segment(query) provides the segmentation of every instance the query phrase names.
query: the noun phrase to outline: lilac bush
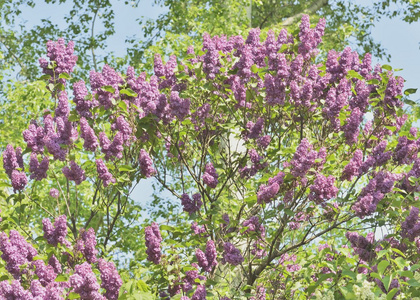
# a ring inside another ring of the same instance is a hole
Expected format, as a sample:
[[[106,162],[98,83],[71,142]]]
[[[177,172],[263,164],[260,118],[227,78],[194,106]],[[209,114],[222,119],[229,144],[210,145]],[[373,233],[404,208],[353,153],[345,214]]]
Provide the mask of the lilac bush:
[[[284,30],[264,32],[251,29],[247,37],[204,35],[201,49],[189,47],[185,59],[155,55],[153,73],[137,73],[132,66],[122,73],[105,64],[101,71],[91,71],[88,83],[71,77],[76,61],[72,43],[48,42],[47,53],[49,60],[39,60],[55,106],[33,121],[23,133],[26,150],[9,144],[3,154],[3,165],[14,192],[11,199],[39,206],[41,214],[65,211],[67,216],[43,221],[44,237],[52,247],[63,248],[57,254],[63,257],[35,263],[36,250],[13,232],[1,235],[1,250],[8,270],[15,280],[1,283],[0,290],[5,296],[50,297],[68,292],[77,294],[84,299],[117,299],[122,282],[114,265],[100,257],[107,251],[121,252],[132,259],[129,264],[133,286],[164,298],[177,296],[183,299],[231,299],[240,298],[267,299],[307,299],[327,292],[333,297],[354,299],[361,286],[369,285],[375,297],[417,297],[420,238],[418,204],[420,168],[418,131],[413,125],[414,117],[406,114],[407,108],[415,112],[417,108],[407,97],[412,91],[403,91],[404,81],[390,66],[372,66],[370,53],[362,57],[350,48],[321,54],[319,48],[325,29],[325,19],[311,27],[308,16],[303,15],[297,36]],[[173,198],[155,194],[144,226],[139,225],[141,208],[129,197],[136,184],[148,177],[157,191],[167,190]],[[38,198],[38,186],[48,186],[50,204]],[[95,225],[103,254],[99,252],[95,232],[89,224]],[[67,274],[66,281],[54,281],[60,273]]]

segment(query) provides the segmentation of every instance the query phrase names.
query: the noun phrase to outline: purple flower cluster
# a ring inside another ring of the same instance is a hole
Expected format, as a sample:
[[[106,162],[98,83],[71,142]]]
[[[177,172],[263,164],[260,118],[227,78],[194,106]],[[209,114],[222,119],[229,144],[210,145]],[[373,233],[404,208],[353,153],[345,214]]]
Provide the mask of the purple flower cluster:
[[[300,42],[298,52],[303,55],[305,59],[316,56],[317,52],[317,46],[321,43],[324,32],[326,21],[325,19],[321,18],[315,28],[311,30],[310,26],[309,15],[303,15],[301,20],[299,36]]]
[[[130,140],[134,138],[132,135],[132,128],[131,126],[126,120],[123,116],[119,116],[118,118],[117,116],[116,122],[112,125],[114,125],[116,130],[117,130],[122,134],[122,138],[124,142],[125,145],[129,146],[130,144]]]
[[[75,109],[76,109],[77,113],[82,117],[88,118],[92,117],[92,113],[89,110],[99,105],[98,101],[93,97],[91,100],[86,99],[88,95],[88,90],[84,81],[80,79],[80,81],[74,83],[73,86],[73,94],[74,96],[73,101],[76,105]]]
[[[199,226],[197,222],[193,222],[191,225],[191,228],[195,235],[200,235],[206,232],[206,230],[204,226],[203,225]]]
[[[249,298],[251,300],[265,300],[266,298],[266,292],[264,286],[260,285],[259,284],[256,288],[255,294],[256,295]]]
[[[148,153],[143,149],[140,150],[139,158],[140,168],[141,174],[147,178],[148,178],[155,175],[156,171],[153,167],[153,162]]]
[[[222,261],[223,264],[228,263],[235,266],[241,264],[244,260],[243,256],[241,254],[240,250],[238,249],[232,244],[228,242],[225,242],[223,248],[224,246],[224,249]]]
[[[216,187],[218,183],[218,175],[212,163],[208,163],[205,167],[205,171],[202,177],[205,184],[211,188],[216,188]]]
[[[111,300],[116,300],[118,299],[120,287],[122,286],[122,281],[120,276],[113,262],[108,262],[103,259],[99,259],[98,264],[98,268],[101,274],[101,287],[107,291],[104,295],[106,299]]]
[[[283,183],[285,174],[283,172],[279,172],[275,177],[269,178],[268,183],[267,185],[262,184],[259,188],[258,192],[257,193],[257,200],[258,204],[262,204],[263,202],[268,203],[276,196],[280,188],[280,185]]]
[[[192,266],[195,269],[190,270],[185,272],[185,277],[183,280],[183,284],[181,287],[184,292],[187,292],[191,290],[193,286],[194,285],[198,285],[197,279],[201,281],[205,281],[206,279],[206,277],[201,275],[199,275],[198,270],[199,266],[195,263],[193,263]]]
[[[79,294],[81,299],[92,299],[105,300],[106,298],[102,296],[99,292],[100,286],[92,269],[90,264],[86,262],[82,264],[75,266],[75,270],[74,274],[70,276],[69,280],[73,289],[73,292]]]
[[[392,191],[395,181],[401,179],[399,175],[382,171],[380,171],[369,182],[362,190],[359,196],[357,201],[352,207],[358,217],[363,218],[374,213],[379,202],[384,198],[386,194]]]
[[[5,151],[3,153],[3,166],[6,173],[12,182],[12,186],[14,190],[23,190],[27,183],[27,178],[24,172],[24,167],[22,155],[22,151],[20,147],[17,147],[15,151],[12,145],[8,144]]]
[[[260,223],[259,218],[258,216],[253,216],[243,222],[241,226],[246,227],[246,230],[242,233],[257,232],[263,237],[265,236],[265,230],[264,226]]]
[[[282,255],[281,254],[279,261],[279,265],[281,265],[289,272],[295,272],[300,270],[301,268],[302,267],[298,264],[296,264],[297,257],[296,254],[294,254],[290,255],[286,253]]]
[[[50,196],[56,199],[58,199],[59,195],[59,191],[57,189],[53,188],[51,188],[49,194]]]
[[[398,143],[394,150],[393,157],[394,161],[398,163],[399,164],[409,164],[413,162],[417,156],[420,147],[420,143],[419,140],[412,140],[407,138],[407,136],[400,136],[398,140]],[[415,132],[414,137],[416,136],[416,131],[418,131],[414,128],[413,132],[414,134]]]
[[[40,282],[44,287],[55,280],[57,276],[53,266],[44,264],[44,261],[40,260],[36,260],[31,263],[31,266],[35,269],[35,273],[38,277]]]
[[[111,183],[115,183],[116,181],[112,174],[108,171],[108,169],[102,159],[97,159],[96,162],[98,177],[102,180],[104,187],[106,187]]]
[[[419,208],[415,207],[411,207],[410,213],[409,214],[406,219],[401,225],[401,235],[403,238],[407,238],[411,241],[414,241],[416,237],[420,236],[420,229],[419,212]]]
[[[188,99],[181,99],[178,92],[174,91],[171,93],[170,100],[170,107],[172,114],[182,121],[183,120],[190,114],[190,100]]]
[[[80,135],[84,140],[84,147],[86,150],[94,152],[97,148],[99,145],[98,140],[93,129],[90,127],[87,121],[83,116],[80,120]]]
[[[261,164],[261,160],[263,160],[263,157],[259,155],[257,151],[255,149],[251,149],[250,151],[249,149],[248,155],[252,164],[252,166],[250,167],[246,166],[240,169],[239,171],[242,178],[247,177],[253,177],[258,171],[267,167],[268,163],[266,162]]]
[[[354,178],[352,177],[359,175],[359,171],[363,161],[363,154],[362,150],[358,149],[354,152],[354,154],[352,158],[351,158],[349,162],[345,167],[342,174],[341,179],[350,181]]]
[[[83,181],[86,179],[85,172],[84,170],[73,161],[70,161],[70,168],[67,166],[65,166],[62,170],[63,173],[68,180],[73,181],[78,185]]]
[[[58,38],[57,42],[49,41],[47,43],[47,55],[50,61],[55,63],[55,68],[50,68],[52,67],[45,58],[39,58],[39,62],[44,74],[52,75],[51,81],[54,82],[58,80],[59,74],[64,73],[68,74],[72,73],[77,61],[77,56],[73,55],[74,51],[74,43],[71,41],[68,42],[67,47],[63,38]],[[60,80],[63,84],[66,81]]]
[[[357,142],[360,130],[359,131],[359,127],[363,119],[363,114],[358,107],[355,107],[351,112],[351,116],[347,119],[347,123],[343,126],[343,129],[345,136],[347,144],[352,145]]]
[[[104,65],[101,73],[92,70],[90,73],[90,82],[92,90],[92,96],[97,97],[99,104],[106,109],[110,109],[113,105],[111,100],[119,97],[119,85],[123,84],[123,80],[120,74],[118,73],[108,65]],[[113,89],[111,90],[104,87],[109,87]]]
[[[213,240],[209,240],[206,245],[206,249],[205,252],[197,248],[196,251],[196,256],[198,261],[198,265],[205,271],[207,272],[211,272],[214,267],[218,264],[217,261],[217,253],[215,244]]]
[[[0,299],[25,299],[29,300],[33,299],[37,300],[44,299],[66,299],[71,292],[78,294],[81,299],[87,299],[114,300],[118,299],[119,290],[122,285],[121,279],[113,263],[100,259],[97,265],[100,275],[101,281],[101,285],[98,284],[97,278],[91,264],[96,263],[96,257],[94,261],[86,256],[88,262],[86,262],[74,265],[72,261],[62,266],[56,256],[52,255],[47,263],[40,259],[34,260],[38,254],[37,252],[17,231],[11,230],[8,237],[5,232],[0,232],[0,250],[2,253],[1,257],[6,264],[6,270],[16,279],[9,283],[9,280],[0,281]],[[49,220],[43,219],[44,236],[50,244],[57,246],[57,242],[66,243],[65,236],[67,232],[66,225],[66,216],[61,216],[55,219],[54,227]],[[71,274],[68,281],[57,280],[57,276],[63,274]],[[80,251],[80,244],[78,240],[73,250]],[[83,243],[87,244],[86,235],[84,238],[82,229],[81,234]],[[104,295],[101,295],[100,287],[105,290]],[[65,258],[67,252],[61,253]],[[95,238],[94,234],[87,239]],[[88,242],[92,245],[97,243]],[[82,251],[86,252],[86,248]]]
[[[255,124],[251,121],[249,121],[246,125],[247,132],[246,137],[246,138],[251,139],[257,139],[260,135],[261,134],[264,127],[264,120],[263,118],[259,118]]]
[[[326,97],[326,101],[323,110],[324,115],[329,119],[334,127],[338,128],[340,124],[338,117],[340,112],[344,106],[348,104],[347,100],[351,95],[351,83],[345,78],[341,79],[337,88],[330,88]]]
[[[214,79],[219,71],[221,64],[219,60],[219,52],[220,48],[217,45],[217,37],[211,38],[209,34],[205,34],[203,37],[203,44],[202,51],[207,52],[202,56],[203,64],[203,72],[207,74],[208,79]]]
[[[338,190],[338,188],[334,186],[335,181],[334,177],[330,175],[328,178],[323,175],[319,173],[318,173],[314,182],[310,187],[310,189],[309,200],[313,201],[318,204],[322,204],[326,202],[325,201],[330,199],[336,197]]]
[[[308,171],[313,165],[318,154],[315,150],[313,150],[312,146],[306,138],[301,141],[290,163],[293,167],[292,171],[292,175],[296,177],[304,177]]]
[[[66,240],[67,232],[68,234],[67,225],[67,219],[65,215],[61,215],[55,219],[54,226],[51,222],[50,219],[46,218],[42,220],[43,225],[44,237],[50,245],[56,246],[59,243],[68,247],[70,247],[70,243]]]
[[[192,200],[189,196],[189,195],[184,193],[181,197],[181,202],[184,211],[189,213],[190,215],[199,211],[203,203],[201,200],[201,195],[198,193],[197,193],[192,196]]]
[[[101,148],[102,153],[106,154],[105,155],[105,159],[107,160],[111,159],[112,160],[117,159],[121,159],[123,155],[122,150],[123,152],[123,146],[124,142],[123,135],[122,133],[118,131],[115,135],[113,140],[111,144],[111,142],[107,136],[105,132],[100,132],[99,135],[99,140]]]
[[[161,251],[160,244],[162,240],[161,233],[160,235],[159,227],[157,223],[152,223],[151,226],[146,227],[145,230],[145,237],[146,245],[147,249],[146,252],[148,255],[147,259],[152,262],[156,264],[160,264],[161,255]]]
[[[2,253],[1,258],[5,261],[6,265],[6,269],[15,279],[19,279],[22,274],[26,270],[21,270],[21,266],[29,264],[38,253],[33,246],[28,243],[17,231],[11,230],[8,237],[6,233],[2,232],[0,234],[0,250]]]
[[[47,173],[49,166],[49,160],[47,156],[44,156],[41,162],[38,161],[37,154],[34,152],[32,152],[30,158],[29,166],[29,170],[31,174],[30,179],[35,179],[39,181],[45,178],[47,178]]]
[[[368,233],[366,239],[364,236],[360,235],[356,232],[347,232],[346,237],[349,241],[356,254],[358,254],[360,259],[367,262],[371,261],[376,255],[374,251],[374,233]]]
[[[404,79],[401,77],[396,77],[392,76],[392,73],[389,73],[389,78],[387,86],[385,91],[384,102],[384,108],[392,112],[394,112],[396,107],[402,107],[403,103],[399,98],[398,96],[402,94],[402,90],[404,85]]]
[[[97,262],[97,258],[98,250],[95,248],[97,243],[96,240],[95,232],[93,228],[88,228],[90,229],[86,230],[82,228],[79,233],[79,237],[77,241],[76,242],[76,250],[83,254],[84,257],[88,263],[95,263]]]

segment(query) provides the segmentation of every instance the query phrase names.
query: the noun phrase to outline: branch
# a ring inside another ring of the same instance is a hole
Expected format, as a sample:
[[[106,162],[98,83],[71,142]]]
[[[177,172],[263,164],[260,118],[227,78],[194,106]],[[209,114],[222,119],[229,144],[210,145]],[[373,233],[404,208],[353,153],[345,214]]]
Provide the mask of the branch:
[[[297,22],[301,18],[303,14],[312,14],[314,13],[324,6],[328,5],[328,0],[319,0],[317,1],[316,1],[309,7],[302,12],[299,13],[285,19],[282,23],[283,26],[289,26]]]

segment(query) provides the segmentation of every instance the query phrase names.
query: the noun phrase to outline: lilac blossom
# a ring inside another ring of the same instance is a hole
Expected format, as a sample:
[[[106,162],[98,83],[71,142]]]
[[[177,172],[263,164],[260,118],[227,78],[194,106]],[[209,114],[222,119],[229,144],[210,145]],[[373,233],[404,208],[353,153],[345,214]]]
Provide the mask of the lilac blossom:
[[[310,193],[308,199],[313,201],[318,204],[321,204],[330,199],[336,197],[338,190],[338,188],[334,186],[335,181],[334,177],[330,175],[328,178],[323,175],[319,173],[318,173],[314,182],[310,187]]]
[[[98,140],[93,129],[90,126],[87,121],[83,116],[80,120],[80,130],[81,134],[80,135],[84,140],[84,145],[83,145],[86,150],[92,151],[94,152],[99,145]]]
[[[258,192],[257,193],[257,200],[258,204],[262,204],[263,202],[268,203],[276,196],[280,188],[280,186],[283,182],[285,174],[283,172],[279,172],[275,177],[269,178],[268,183],[267,185],[262,184],[259,188]]]
[[[44,74],[52,75],[51,81],[53,82],[58,81],[62,83],[66,83],[64,79],[58,79],[59,74],[64,73],[68,74],[72,73],[77,61],[77,56],[73,55],[74,51],[74,43],[71,41],[68,42],[67,47],[63,38],[59,38],[56,43],[51,40],[47,42],[47,55],[50,61],[55,63],[55,69],[50,68],[50,65],[46,59],[42,58],[39,59],[39,62]]]
[[[24,270],[21,270],[21,266],[27,264],[32,261],[34,257],[38,254],[36,250],[15,230],[11,230],[8,237],[6,233],[2,232],[0,234],[0,250],[2,253],[1,258],[5,261],[6,265],[6,269],[15,279],[19,279],[21,275]]]
[[[196,221],[191,224],[191,229],[192,229],[195,235],[200,235],[206,232],[206,230],[204,226],[203,225],[199,226]]]
[[[67,166],[65,166],[62,170],[63,173],[68,180],[73,181],[78,185],[83,181],[86,179],[85,172],[84,170],[73,161],[70,161],[70,168]]]
[[[206,249],[205,252],[201,251],[200,249],[196,249],[196,255],[198,262],[198,264],[204,271],[209,272],[217,265],[217,256],[216,247],[213,240],[209,240],[206,245]]]
[[[31,122],[31,123],[27,129],[23,131],[23,136],[24,140],[26,143],[28,148],[30,148],[33,152],[38,153],[42,153],[44,150],[44,128],[41,128],[43,127],[37,125],[36,122]]]
[[[112,174],[108,171],[108,169],[102,159],[97,159],[96,162],[98,177],[102,180],[104,187],[106,187],[111,183],[115,183],[116,181]]]
[[[223,257],[222,259],[222,263],[228,263],[232,265],[237,265],[241,264],[244,260],[243,256],[241,254],[240,250],[236,248],[235,247],[234,245],[228,242],[225,242],[223,247],[224,247]]]
[[[205,184],[211,188],[216,188],[216,187],[218,183],[218,175],[212,163],[207,163],[205,167],[205,171],[202,177]]]
[[[358,149],[354,152],[354,153],[348,164],[345,167],[342,174],[341,179],[350,181],[354,178],[353,177],[358,175],[359,174],[359,170],[362,164],[363,158],[363,154],[362,150]]]
[[[196,290],[193,295],[192,294],[191,300],[206,300],[206,296],[207,296],[205,285],[203,285],[201,284],[197,286]]]
[[[13,170],[12,174],[11,175],[12,186],[15,191],[20,191],[24,189],[28,181],[28,180],[25,173],[22,171]]]
[[[347,144],[351,145],[357,142],[357,140],[359,133],[359,127],[363,119],[363,115],[359,108],[357,106],[356,108],[352,110],[350,117],[347,119],[347,123],[343,126],[343,129]]]
[[[120,276],[113,262],[108,262],[103,259],[99,259],[98,264],[98,268],[101,274],[101,287],[105,289],[106,291],[104,295],[106,299],[111,300],[117,300],[118,298],[120,288],[122,285],[122,281]]]
[[[47,156],[44,156],[41,162],[38,161],[37,154],[33,152],[30,157],[29,168],[30,173],[31,173],[30,177],[31,179],[35,179],[39,181],[45,178],[47,178],[47,173],[49,166],[49,160]]]
[[[86,262],[82,264],[75,266],[75,270],[74,274],[70,276],[69,280],[72,288],[73,288],[73,292],[80,294],[81,299],[101,300],[105,300],[106,298],[102,296],[99,292],[100,286],[98,282],[94,273],[93,272],[90,264]]]
[[[145,230],[145,235],[146,245],[147,249],[146,252],[148,256],[147,259],[152,262],[159,265],[161,257],[161,253],[160,244],[162,240],[158,224],[156,223],[152,223],[151,226],[146,227]]]
[[[190,100],[188,99],[183,99],[179,97],[179,93],[175,91],[174,90],[171,94],[170,99],[170,108],[172,112],[172,114],[182,121],[183,120],[190,114]]]
[[[242,225],[242,226],[246,227],[246,230],[242,233],[258,232],[261,236],[265,236],[265,230],[264,226],[260,223],[259,218],[258,216],[253,216],[243,222]]]
[[[50,245],[56,246],[59,243],[68,247],[70,247],[70,243],[66,240],[67,232],[68,234],[67,225],[67,220],[66,215],[61,215],[55,219],[54,226],[48,218],[43,219],[42,221],[43,225],[44,237]]]
[[[356,254],[358,254],[360,258],[361,259],[368,262],[372,260],[376,255],[373,248],[374,238],[374,234],[372,233],[368,233],[366,238],[356,232],[347,232],[346,237],[349,241]]]
[[[97,258],[98,250],[95,248],[97,244],[96,239],[95,232],[93,228],[88,228],[90,229],[86,230],[82,228],[79,233],[79,237],[77,241],[76,242],[76,247],[77,251],[81,252],[89,264],[90,263],[95,263],[97,262]]]
[[[198,212],[203,204],[201,200],[201,196],[199,193],[193,194],[192,199],[188,196],[189,195],[184,193],[181,197],[181,202],[184,211],[190,213],[188,214],[192,214]]]
[[[51,188],[49,194],[51,197],[58,199],[59,195],[60,194],[58,190],[54,188]]]
[[[143,149],[141,149],[140,152],[139,158],[140,168],[141,174],[147,178],[154,176],[156,174],[156,170],[153,167],[153,163],[148,153]]]
[[[263,118],[259,118],[256,122],[255,124],[251,121],[248,122],[246,126],[247,130],[248,130],[247,133],[246,137],[250,139],[255,139],[259,137],[264,127],[264,120]]]
[[[304,177],[308,171],[314,163],[317,156],[317,151],[313,150],[312,146],[306,138],[304,138],[299,145],[291,161],[291,165],[293,166],[292,175],[296,177]]]
[[[11,177],[13,171],[19,168],[23,170],[23,161],[21,153],[22,152],[20,147],[16,147],[16,152],[12,145],[8,144],[6,147],[6,149],[3,153],[3,166],[7,175]]]
[[[414,241],[416,237],[420,236],[420,231],[419,212],[419,208],[415,207],[411,207],[410,213],[409,214],[405,220],[401,225],[401,235],[403,238],[407,238],[411,241]]]

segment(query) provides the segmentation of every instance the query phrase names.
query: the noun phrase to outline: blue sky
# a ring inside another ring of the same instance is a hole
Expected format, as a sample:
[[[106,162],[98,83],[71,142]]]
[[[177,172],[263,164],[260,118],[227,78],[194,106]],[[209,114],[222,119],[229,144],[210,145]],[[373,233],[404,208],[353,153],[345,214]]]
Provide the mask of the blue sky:
[[[419,48],[420,36],[420,22],[409,24],[397,19],[390,20],[386,18],[375,24],[372,34],[375,40],[382,43],[383,46],[391,56],[391,62],[379,61],[374,58],[374,63],[390,64],[395,69],[399,68],[404,69],[397,74],[406,79],[405,88],[420,88],[420,52]],[[150,1],[141,1],[139,7],[134,8],[128,5],[124,5],[122,0],[114,4],[115,18],[115,26],[116,34],[109,39],[109,49],[117,55],[124,55],[126,50],[124,42],[126,37],[135,35],[139,38],[143,37],[137,19],[143,16],[147,18],[156,19],[162,13],[166,11],[166,8],[158,6],[153,6]],[[46,18],[64,28],[65,25],[63,21],[65,13],[70,11],[71,6],[67,4],[57,7],[57,5],[45,4],[42,0],[34,9],[27,7],[22,10],[21,20],[27,20],[26,25],[30,27],[41,24],[40,20]],[[151,180],[143,180],[134,191],[133,197],[140,202],[147,201],[152,193]],[[420,92],[418,92],[410,98],[413,100],[420,100]],[[96,30],[100,31],[102,29],[98,26]]]

